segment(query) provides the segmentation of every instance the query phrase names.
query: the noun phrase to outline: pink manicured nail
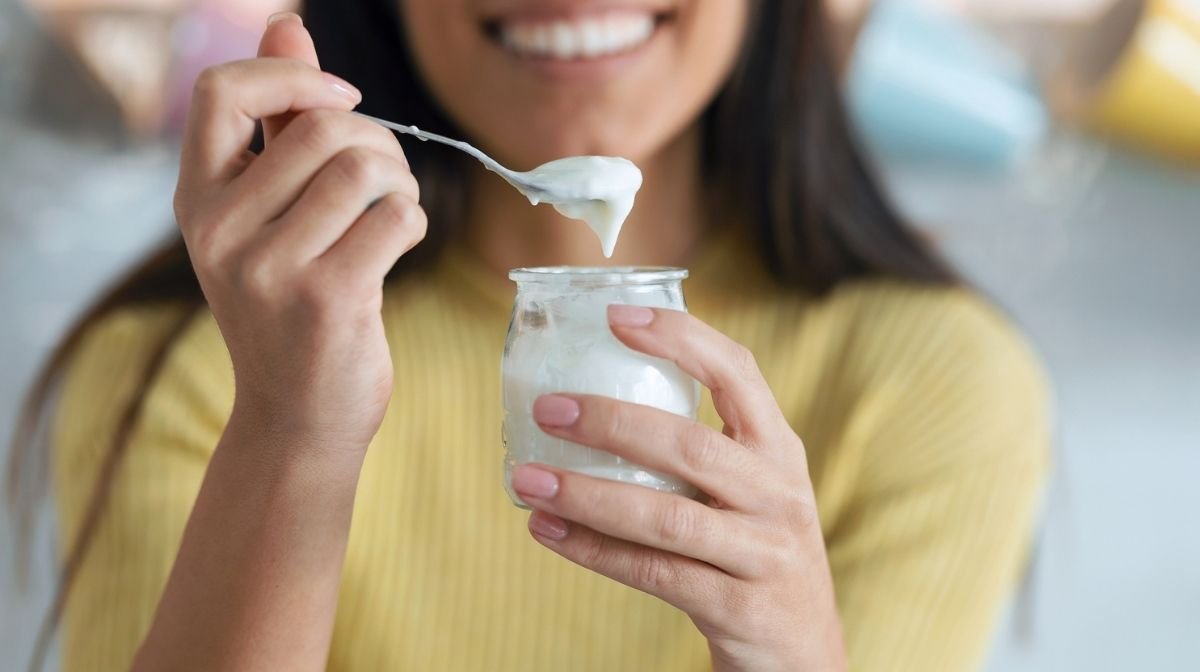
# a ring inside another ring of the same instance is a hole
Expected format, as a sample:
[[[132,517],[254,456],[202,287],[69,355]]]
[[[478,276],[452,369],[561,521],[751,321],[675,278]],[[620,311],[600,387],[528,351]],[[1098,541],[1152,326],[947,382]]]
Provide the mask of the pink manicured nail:
[[[349,99],[356,102],[361,101],[362,95],[358,89],[343,79],[330,73],[324,72],[322,74],[331,87],[340,94]]]
[[[272,25],[277,22],[285,20],[294,21],[303,25],[302,17],[294,12],[286,11],[271,14],[267,21],[267,25]]]
[[[544,537],[556,541],[565,538],[568,532],[568,528],[566,522],[559,518],[550,514],[538,511],[533,513],[529,520],[529,529],[537,536]]]
[[[552,497],[558,492],[559,486],[558,477],[552,472],[530,465],[520,465],[513,470],[512,477],[512,488],[523,498],[527,497],[537,499],[548,499]]]
[[[580,406],[574,399],[557,395],[544,395],[535,400],[533,407],[533,417],[538,424],[550,427],[567,427],[575,423],[580,415]]]
[[[655,316],[653,310],[642,306],[620,305],[609,305],[608,310],[608,318],[612,325],[623,327],[644,327],[651,324]]]

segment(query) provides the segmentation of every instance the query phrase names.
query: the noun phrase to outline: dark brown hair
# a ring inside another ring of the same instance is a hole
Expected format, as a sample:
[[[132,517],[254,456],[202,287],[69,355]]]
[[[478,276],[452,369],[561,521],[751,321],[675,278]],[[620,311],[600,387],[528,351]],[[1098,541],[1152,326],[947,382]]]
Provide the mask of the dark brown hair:
[[[920,282],[948,284],[956,281],[952,272],[899,218],[881,190],[852,135],[841,100],[828,29],[819,0],[756,1],[745,46],[735,71],[702,117],[705,179],[745,221],[765,266],[780,283],[819,295],[845,280],[866,276],[889,276]],[[364,92],[362,111],[453,136],[463,135],[440,109],[414,69],[394,0],[308,0],[305,21],[314,37],[324,68],[348,79]],[[82,317],[52,355],[28,397],[15,437],[7,482],[20,518],[28,522],[40,490],[46,457],[36,438],[39,421],[46,413],[54,387],[82,335],[108,313],[123,306],[154,301],[181,308],[178,328],[162,343],[155,361],[160,361],[204,301],[181,239],[177,237],[108,293]],[[432,262],[463,223],[461,205],[467,196],[461,157],[426,143],[408,143],[405,147],[431,221],[427,239],[395,267],[392,276]],[[86,521],[68,550],[54,606],[39,637],[33,666],[39,666],[75,575],[97,525],[130,428],[137,422],[141,399],[155,380],[157,365],[145,370],[135,405],[126,412],[94,488]]]

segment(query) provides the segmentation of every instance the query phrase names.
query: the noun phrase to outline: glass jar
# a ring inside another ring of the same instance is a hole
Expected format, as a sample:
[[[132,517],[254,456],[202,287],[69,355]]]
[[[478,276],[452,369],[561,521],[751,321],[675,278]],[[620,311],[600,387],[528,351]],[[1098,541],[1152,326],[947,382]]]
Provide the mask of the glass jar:
[[[545,434],[532,419],[532,404],[541,394],[572,393],[601,395],[658,408],[695,420],[700,392],[698,383],[671,362],[634,351],[616,339],[607,321],[607,306],[621,304],[687,310],[681,284],[688,271],[674,268],[609,268],[551,267],[514,270],[508,275],[518,286],[502,362],[504,470],[505,487],[515,505],[526,508],[511,488],[511,472],[519,464],[536,462],[603,478],[642,485],[662,491],[694,496],[696,490],[677,477],[648,470],[609,453]]]

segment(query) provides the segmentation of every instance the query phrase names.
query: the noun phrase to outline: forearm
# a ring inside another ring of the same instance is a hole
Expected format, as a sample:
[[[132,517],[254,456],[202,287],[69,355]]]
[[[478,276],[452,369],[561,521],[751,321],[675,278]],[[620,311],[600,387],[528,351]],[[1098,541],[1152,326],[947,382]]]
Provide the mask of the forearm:
[[[153,623],[133,666],[138,670],[177,669],[218,670],[255,669],[325,669],[361,457],[356,451],[324,450],[297,439],[263,431],[262,426],[235,413],[209,467],[183,537],[182,544]]]

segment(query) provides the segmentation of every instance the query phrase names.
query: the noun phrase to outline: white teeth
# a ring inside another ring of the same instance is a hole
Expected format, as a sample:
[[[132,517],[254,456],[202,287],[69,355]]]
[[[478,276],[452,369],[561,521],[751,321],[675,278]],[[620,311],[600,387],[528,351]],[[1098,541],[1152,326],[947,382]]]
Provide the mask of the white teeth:
[[[553,45],[551,32],[548,27],[543,26],[530,28],[531,40],[529,43],[536,50],[541,53],[548,53],[553,49]]]
[[[573,26],[565,22],[557,22],[551,27],[552,41],[552,52],[556,57],[563,58],[574,58],[578,52],[578,48],[582,42],[582,34],[578,35],[579,39],[577,39],[577,34]]]
[[[607,16],[584,17],[572,20],[560,20],[549,22],[512,21],[500,24],[500,35],[502,43],[514,52],[525,55],[562,59],[593,58],[619,53],[639,46],[650,38],[654,31],[655,23],[653,16],[646,14],[611,14]]]
[[[581,29],[582,44],[581,53],[586,58],[595,57],[605,52],[608,41],[602,26],[594,22],[587,22]]]

